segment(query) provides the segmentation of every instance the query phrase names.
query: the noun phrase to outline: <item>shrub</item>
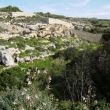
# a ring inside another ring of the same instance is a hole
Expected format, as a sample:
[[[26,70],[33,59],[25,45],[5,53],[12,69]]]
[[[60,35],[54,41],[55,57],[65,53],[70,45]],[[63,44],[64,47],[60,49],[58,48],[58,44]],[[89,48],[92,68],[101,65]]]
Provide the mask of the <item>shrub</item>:
[[[70,101],[63,100],[65,101],[60,101],[59,106],[60,110],[71,110],[72,108],[72,102]]]
[[[79,103],[78,102],[77,107],[76,105],[74,109],[77,110],[89,110],[85,104]]]
[[[6,94],[2,96],[0,96],[0,109],[3,110],[19,110],[23,109],[28,110],[37,110],[35,109],[40,110],[59,110],[53,100],[52,97],[48,96],[45,92],[40,92],[39,90],[35,91],[37,90],[34,91],[35,88],[31,88],[34,90],[29,89],[28,88],[26,92],[25,90],[27,89],[23,90],[18,90],[16,89],[12,90],[8,90]]]
[[[109,110],[110,108],[110,103],[108,103],[104,100],[100,101],[98,103],[98,108],[101,110]]]
[[[15,68],[8,69],[3,71],[0,75],[0,90],[6,90],[8,88],[14,88],[15,87],[20,88],[22,85],[23,81],[25,77],[25,71],[23,70],[19,67],[13,67]]]
[[[102,40],[107,41],[109,41],[110,39],[110,33],[106,33],[102,35]]]
[[[18,7],[10,6],[6,6],[8,7],[0,8],[0,12],[21,12],[21,11]]]

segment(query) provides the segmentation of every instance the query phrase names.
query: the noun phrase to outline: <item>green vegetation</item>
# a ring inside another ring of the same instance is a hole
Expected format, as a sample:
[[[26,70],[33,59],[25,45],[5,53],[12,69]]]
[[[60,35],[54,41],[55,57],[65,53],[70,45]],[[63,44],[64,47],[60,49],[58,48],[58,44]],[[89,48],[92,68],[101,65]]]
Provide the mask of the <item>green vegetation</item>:
[[[110,20],[104,19],[106,20],[102,19],[91,19],[91,21],[90,21],[94,26],[101,27],[110,27]]]
[[[95,33],[101,33],[110,32],[110,20],[98,19],[90,19],[90,23],[95,27],[91,29],[90,32]]]
[[[23,83],[24,78],[26,73],[24,72],[26,71],[18,67],[13,67],[15,68],[8,69],[4,71],[3,70],[1,74],[0,72],[0,92],[2,90],[6,90],[8,88],[12,89],[12,88],[16,87],[14,88],[19,88]]]
[[[46,13],[40,12],[35,13],[43,17],[47,17],[50,18],[48,17],[53,18],[62,19],[66,19],[66,17],[62,15],[58,15],[49,13],[49,12]]]
[[[0,39],[0,45],[8,45],[10,43],[6,40]]]
[[[32,47],[40,46],[41,44],[38,39],[34,38],[28,39],[29,38],[25,39],[24,38],[17,36],[19,37],[13,38],[11,38],[7,41],[10,42],[15,42],[16,43],[18,48],[21,48],[19,49],[25,48],[26,45],[28,45]]]
[[[54,100],[53,100],[51,96],[49,97],[48,98],[48,94],[44,92],[42,92],[38,90],[35,88],[29,88],[31,89],[27,89],[27,91],[14,89],[15,90],[9,90],[6,92],[8,93],[3,96],[0,96],[0,109],[3,110],[14,110],[12,109],[18,110],[20,109],[33,110],[37,109],[40,110],[44,109],[49,110],[60,110],[57,107],[57,105]]]
[[[79,22],[89,25],[87,26],[92,25],[94,26],[92,28],[88,30],[89,29],[84,29],[84,31],[87,31],[93,33],[101,33],[110,32],[110,20],[108,19],[104,19],[90,18],[71,18],[73,17],[69,18],[68,19],[74,22]]]
[[[13,19],[13,22],[17,22],[20,23],[18,22],[22,23],[20,22],[29,24],[33,25],[31,24],[42,23],[48,23],[48,18],[40,16],[37,14],[35,16],[31,17],[23,17],[25,16],[17,17],[20,19]]]
[[[31,17],[24,17],[22,16],[17,19],[13,19],[10,12],[22,12],[19,8],[11,6],[7,6],[9,7],[0,8],[0,12],[8,12],[9,16],[5,19],[1,18],[0,19],[7,22],[11,20],[11,23],[18,23],[35,24],[39,22],[42,23],[48,23],[48,19],[49,17],[53,18],[69,20],[74,21],[80,21],[83,23],[90,24],[94,25],[90,32],[95,33],[103,33],[102,38],[100,43],[92,43],[88,42],[76,37],[59,37],[61,36],[55,37],[51,37],[47,39],[39,37],[37,38],[24,38],[23,35],[11,38],[7,40],[0,39],[0,46],[6,46],[7,49],[11,47],[16,48],[21,52],[17,56],[21,58],[17,66],[9,68],[2,65],[0,65],[0,110],[110,110],[110,47],[110,20],[87,19],[85,18],[73,18],[67,17],[60,15],[54,15],[56,14],[38,12],[35,16]],[[7,31],[0,27],[0,32]],[[26,58],[30,58],[30,61],[26,61],[25,62]],[[31,58],[35,58],[37,60],[32,60]]]
[[[72,37],[64,38],[59,37],[55,38],[51,38],[45,41],[43,38],[37,38],[25,39],[21,37],[11,38],[8,41],[4,40],[0,40],[0,44],[11,46],[15,46],[17,43],[17,47],[21,50],[26,50],[21,52],[20,55],[23,58],[27,56],[35,56],[40,55],[40,53],[51,51],[56,53],[54,55],[44,58],[35,60],[31,62],[19,62],[17,67],[9,68],[3,68],[3,66],[0,66],[1,71],[0,72],[0,104],[1,110],[6,110],[21,109],[23,108],[27,110],[29,109],[32,110],[36,109],[41,110],[39,109],[45,110],[43,109],[50,110],[94,110],[98,108],[101,110],[109,110],[110,106],[110,76],[110,48],[109,50],[110,42],[109,33],[105,33],[102,37],[101,43],[92,43],[85,41],[76,39]],[[29,49],[25,49],[27,45],[34,48],[34,50]],[[54,44],[56,48],[54,49],[50,46]],[[10,43],[13,42],[13,44]]]
[[[21,12],[21,11],[18,7],[12,6],[6,6],[8,7],[0,8],[0,12]]]
[[[33,68],[38,67],[39,69],[43,69],[47,68],[47,69],[51,68],[51,67],[53,60],[52,58],[47,58],[44,60],[35,60],[34,62],[26,63],[28,64],[24,63],[19,63],[20,67],[25,68],[26,68],[35,67]]]

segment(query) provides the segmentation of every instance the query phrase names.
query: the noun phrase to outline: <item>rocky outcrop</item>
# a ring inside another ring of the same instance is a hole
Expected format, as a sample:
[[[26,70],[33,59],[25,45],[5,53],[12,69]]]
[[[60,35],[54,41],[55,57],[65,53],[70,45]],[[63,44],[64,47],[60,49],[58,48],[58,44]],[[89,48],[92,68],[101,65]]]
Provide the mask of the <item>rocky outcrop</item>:
[[[20,22],[20,23],[9,21],[11,22],[0,22],[0,27],[3,28],[4,31],[0,33],[0,39],[2,39],[9,40],[7,39],[12,38],[18,36],[23,36],[25,38],[30,38],[34,37],[36,38],[40,37],[48,39],[52,37],[69,37],[69,36],[71,37],[77,35],[78,37],[91,42],[99,42],[101,38],[102,35],[100,34],[94,34],[87,32],[81,31],[82,28],[83,31],[83,28],[87,28],[88,27],[85,27],[89,25],[79,23],[77,22],[73,23],[75,22],[70,23],[62,20],[57,19],[49,18],[49,23],[47,24],[42,23],[32,24],[24,23]],[[75,26],[80,27],[81,27],[81,29],[77,30],[74,29]],[[88,26],[91,27],[91,25]]]
[[[6,39],[8,40],[9,38],[18,36],[22,35],[28,37],[43,37],[47,38],[54,37],[59,37],[57,36],[64,37],[73,36],[73,32],[72,34],[71,31],[73,28],[74,27],[69,27],[62,24],[45,24],[39,23],[35,25],[22,24],[18,24],[4,23],[0,22],[0,27],[6,30],[5,32],[0,33],[0,38],[2,39]]]
[[[6,23],[0,22],[0,27],[4,29],[5,31],[6,29],[5,33],[15,34],[19,34],[28,33],[26,34],[30,33],[30,30],[28,28],[15,25],[8,22]]]
[[[0,12],[0,18],[6,19],[10,14],[6,12]]]
[[[76,30],[87,31],[85,30],[90,31],[93,27],[93,25],[89,23],[88,25],[88,23],[76,22],[72,22],[72,24],[75,28]]]
[[[59,37],[57,36],[64,37],[73,36],[73,33],[71,33],[71,29],[73,28],[69,28],[63,25],[59,24],[50,24],[52,25],[49,24],[47,25],[40,25],[37,32],[37,36],[40,37],[48,37],[46,38],[53,37]]]
[[[8,49],[0,50],[0,63],[6,66],[11,67],[9,66],[14,66],[15,64],[13,56],[14,53],[18,54],[19,53],[18,49],[10,48]]]
[[[8,40],[9,38],[13,38],[17,36],[19,36],[19,34],[11,34],[8,32],[2,32],[4,33],[0,33],[0,39]]]
[[[15,65],[14,60],[11,55],[6,52],[7,51],[1,51],[0,54],[0,62],[6,66],[14,66]]]

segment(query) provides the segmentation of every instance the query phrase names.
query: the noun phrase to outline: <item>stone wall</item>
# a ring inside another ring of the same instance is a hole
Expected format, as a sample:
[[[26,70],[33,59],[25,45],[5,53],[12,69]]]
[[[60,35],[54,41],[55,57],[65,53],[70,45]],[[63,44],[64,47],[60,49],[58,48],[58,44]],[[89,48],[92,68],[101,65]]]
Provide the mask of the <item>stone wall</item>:
[[[73,29],[73,25],[70,23],[62,20],[51,18],[49,18],[49,24],[58,24],[65,25],[67,27],[72,27]]]
[[[12,12],[12,17],[19,17],[20,16],[31,17],[35,15],[34,13],[24,12]]]

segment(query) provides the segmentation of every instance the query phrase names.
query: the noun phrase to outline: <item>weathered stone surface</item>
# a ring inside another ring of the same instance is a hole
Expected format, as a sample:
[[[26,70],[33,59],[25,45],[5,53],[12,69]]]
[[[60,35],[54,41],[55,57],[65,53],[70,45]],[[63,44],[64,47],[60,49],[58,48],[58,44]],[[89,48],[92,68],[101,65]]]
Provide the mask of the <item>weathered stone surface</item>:
[[[0,62],[6,66],[14,66],[15,65],[14,60],[10,54],[8,53],[6,52],[8,51],[0,51]]]
[[[27,56],[29,57],[25,57],[24,61],[25,59],[25,62],[30,62],[31,61],[31,57]]]
[[[49,18],[49,24],[59,24],[63,25],[67,27],[73,27],[71,23],[61,20],[52,18]]]
[[[12,17],[18,17],[22,16],[27,17],[31,17],[35,15],[34,13],[21,12],[12,12]]]
[[[57,24],[49,24],[47,25],[40,25],[38,30],[35,32],[37,32],[37,36],[40,37],[44,37],[48,38],[52,37],[56,37],[61,36],[59,37],[63,37],[67,36],[65,37],[72,36],[74,35],[72,31],[71,33],[72,28],[66,27],[65,25]]]
[[[13,56],[13,54],[19,54],[20,53],[18,49],[13,48],[9,48],[9,49],[0,50],[0,63],[4,64],[6,66],[14,66],[15,64]]]

